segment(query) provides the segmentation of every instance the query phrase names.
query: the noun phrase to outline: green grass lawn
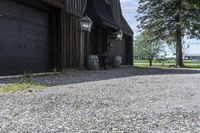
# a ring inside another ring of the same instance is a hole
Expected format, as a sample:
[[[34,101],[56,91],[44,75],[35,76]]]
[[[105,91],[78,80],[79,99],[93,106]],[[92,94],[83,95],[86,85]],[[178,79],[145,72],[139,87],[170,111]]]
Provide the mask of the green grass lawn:
[[[163,60],[165,61],[154,60],[152,65],[154,65],[151,67],[166,68],[176,68],[175,65],[176,64],[175,60]],[[200,68],[200,62],[196,61],[184,60],[184,68]],[[136,60],[134,61],[135,65],[133,66],[137,67],[141,67],[145,68],[150,67],[149,65],[149,61],[147,60]]]
[[[9,83],[11,84],[0,85],[0,93],[5,92],[13,92],[27,90],[40,90],[44,88],[44,86],[40,85],[33,84],[29,83]]]

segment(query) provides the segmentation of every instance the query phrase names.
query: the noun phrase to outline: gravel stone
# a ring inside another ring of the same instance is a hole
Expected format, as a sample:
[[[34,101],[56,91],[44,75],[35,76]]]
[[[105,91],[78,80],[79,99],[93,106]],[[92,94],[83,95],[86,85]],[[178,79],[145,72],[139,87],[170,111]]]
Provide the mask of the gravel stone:
[[[107,133],[200,133],[200,71],[196,70],[168,69],[151,69],[129,68],[119,68],[121,69],[116,69],[93,71],[76,71],[65,74],[33,77],[33,83],[39,83],[47,85],[46,89],[38,91],[26,91],[11,93],[0,93],[0,133],[36,133],[40,132],[47,133],[94,133],[98,132]],[[1,79],[0,84],[3,84],[17,82],[21,82],[22,78],[13,78],[11,79]]]

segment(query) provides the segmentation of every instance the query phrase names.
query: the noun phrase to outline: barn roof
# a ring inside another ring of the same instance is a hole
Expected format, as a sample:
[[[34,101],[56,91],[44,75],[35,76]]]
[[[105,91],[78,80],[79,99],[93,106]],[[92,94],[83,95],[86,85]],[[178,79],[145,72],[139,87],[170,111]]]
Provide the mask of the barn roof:
[[[64,0],[41,0],[42,2],[46,2],[45,3],[50,5],[54,7],[63,8],[64,6]]]
[[[120,29],[126,34],[132,36],[134,33],[130,26],[124,17],[122,16],[121,24],[120,25]]]
[[[119,27],[113,16],[113,14],[111,6],[109,3],[103,0],[88,0],[86,9],[85,14],[86,15],[87,15],[93,20],[95,24],[99,25],[103,25],[114,29],[117,30],[119,29]]]
[[[111,5],[114,18],[118,25],[119,25],[120,29],[121,30],[126,34],[130,36],[133,36],[134,33],[130,26],[127,22],[122,13],[121,5],[120,0],[109,0],[111,1]]]

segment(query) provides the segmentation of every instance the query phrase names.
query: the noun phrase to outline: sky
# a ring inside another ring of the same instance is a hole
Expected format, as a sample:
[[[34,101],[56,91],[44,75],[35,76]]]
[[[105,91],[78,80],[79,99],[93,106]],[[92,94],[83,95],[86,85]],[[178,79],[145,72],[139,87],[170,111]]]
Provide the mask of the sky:
[[[138,6],[139,6],[138,2],[140,1],[138,0],[120,0],[122,8],[122,11],[124,16],[131,27],[133,29],[134,33],[135,36],[139,34],[139,28],[138,30],[137,25],[139,25],[139,22],[138,24],[136,16],[138,15],[137,10]],[[190,45],[188,52],[189,51],[188,55],[189,54],[200,54],[200,40],[193,39],[195,40],[186,39],[185,42],[186,45]]]
[[[138,1],[140,0],[120,0],[121,2],[121,3],[123,14],[126,19],[130,25],[133,30],[136,36],[138,32],[137,24],[138,25],[139,23],[135,20],[137,20],[136,17],[138,14],[137,15]]]

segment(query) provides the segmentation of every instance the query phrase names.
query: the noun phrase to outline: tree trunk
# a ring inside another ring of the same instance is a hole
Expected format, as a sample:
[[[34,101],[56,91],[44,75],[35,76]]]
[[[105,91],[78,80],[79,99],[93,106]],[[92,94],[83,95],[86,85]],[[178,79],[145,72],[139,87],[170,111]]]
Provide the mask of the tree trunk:
[[[178,3],[179,12],[177,16],[176,17],[177,26],[176,27],[176,66],[178,67],[182,67],[183,65],[183,61],[182,46],[182,30],[181,26],[180,22],[181,24],[180,20],[181,22],[180,17],[181,2],[180,0]]]
[[[182,40],[181,33],[181,29],[177,29],[176,35],[177,33],[176,38],[176,42],[177,40],[176,45],[176,66],[178,67],[182,67],[183,66],[183,62],[182,47]]]
[[[149,59],[149,66],[152,66],[152,61],[153,60]]]

